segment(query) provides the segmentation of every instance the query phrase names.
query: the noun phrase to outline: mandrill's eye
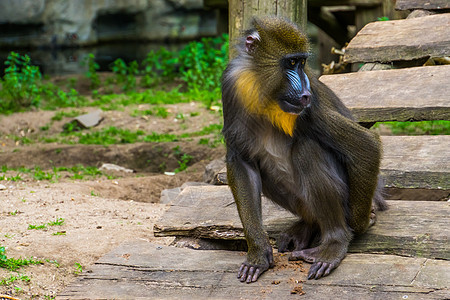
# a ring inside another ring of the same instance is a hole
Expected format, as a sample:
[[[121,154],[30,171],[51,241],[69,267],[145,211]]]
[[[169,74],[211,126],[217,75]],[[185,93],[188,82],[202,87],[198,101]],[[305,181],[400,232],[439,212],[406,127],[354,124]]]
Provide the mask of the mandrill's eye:
[[[290,59],[290,62],[291,66],[295,66],[297,64],[297,60],[295,59]]]

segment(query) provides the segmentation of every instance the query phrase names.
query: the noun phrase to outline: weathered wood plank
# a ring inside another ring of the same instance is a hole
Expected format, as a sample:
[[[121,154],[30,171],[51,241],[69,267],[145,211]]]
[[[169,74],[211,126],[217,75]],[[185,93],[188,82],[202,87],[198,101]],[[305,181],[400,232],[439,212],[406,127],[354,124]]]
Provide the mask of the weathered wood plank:
[[[189,298],[230,299],[293,299],[299,296],[290,292],[294,289],[303,290],[307,299],[331,299],[338,295],[340,299],[399,299],[406,296],[410,299],[422,299],[426,295],[427,299],[441,299],[450,297],[449,287],[450,277],[449,271],[450,262],[419,258],[407,258],[387,255],[349,254],[340,266],[329,276],[317,281],[305,281],[307,267],[298,262],[287,262],[287,255],[275,254],[275,268],[268,270],[255,284],[242,284],[236,278],[236,271],[243,259],[242,252],[224,251],[207,251],[161,246],[142,241],[135,241],[121,245],[102,258],[87,272],[83,272],[80,278],[59,294],[55,299],[185,299]]]
[[[450,119],[450,86],[449,82],[450,74],[450,65],[442,65],[444,66],[423,67],[393,70],[385,70],[349,73],[336,75],[321,75],[320,80],[333,90],[336,94],[354,114],[358,121],[363,122],[392,121],[410,121]]]
[[[396,3],[395,9],[400,10],[411,10],[416,9],[433,10],[450,9],[450,1],[446,0],[397,0]]]
[[[383,157],[381,165],[381,170],[387,187],[408,188],[420,188],[450,190],[450,157],[449,153],[450,145],[450,136],[446,135],[444,136],[382,136],[383,150]]]
[[[385,62],[405,60],[412,60],[430,56],[446,56],[450,55],[450,13],[446,13],[410,19],[390,21],[376,22],[368,24],[351,40],[347,48],[344,57],[344,61],[349,63],[362,62]]]
[[[417,255],[431,258],[450,259],[450,246],[447,242],[450,238],[450,232],[442,229],[448,227],[450,220],[450,206],[447,202],[415,201],[389,201],[391,207],[387,212],[378,212],[378,223],[351,244],[350,251],[354,252],[395,254],[412,256]],[[206,186],[202,187],[186,187],[174,201],[171,206],[161,219],[154,226],[155,236],[188,236],[200,238],[232,240],[244,238],[242,227],[232,195],[227,186]],[[264,226],[270,237],[275,239],[280,231],[286,228],[296,220],[294,216],[285,210],[275,205],[263,197],[263,214]]]

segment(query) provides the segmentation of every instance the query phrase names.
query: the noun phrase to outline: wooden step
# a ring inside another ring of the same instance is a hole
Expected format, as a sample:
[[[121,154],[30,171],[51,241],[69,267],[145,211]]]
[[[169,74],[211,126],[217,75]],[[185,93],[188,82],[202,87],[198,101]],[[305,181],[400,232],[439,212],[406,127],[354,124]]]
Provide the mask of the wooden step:
[[[416,18],[391,21],[380,21],[367,24],[351,41],[346,49],[344,61],[349,63],[364,62],[386,62],[418,59],[430,56],[437,57],[446,56],[450,56],[450,13],[446,13]]]
[[[382,136],[383,150],[383,157],[381,165],[381,172],[385,180],[385,187],[437,189],[446,190],[450,190],[450,157],[449,153],[450,145],[450,135],[443,135],[441,136]]]
[[[143,241],[132,241],[124,244],[104,256],[87,271],[82,273],[79,278],[59,293],[56,299],[230,299],[298,299],[303,292],[305,299],[338,299],[362,299],[448,299],[450,295],[449,285],[450,279],[450,262],[423,258],[411,258],[388,255],[360,254],[349,254],[337,269],[328,276],[319,280],[306,280],[306,274],[310,264],[295,262],[287,262],[287,255],[275,254],[275,267],[267,271],[256,283],[248,284],[239,282],[236,277],[237,269],[244,259],[243,253],[235,251],[206,251],[157,245]]]
[[[428,67],[420,67],[404,69],[361,72],[321,76],[320,80],[333,90],[348,107],[360,122],[395,121],[446,120],[450,120],[450,65]],[[450,30],[448,48],[450,52]]]
[[[450,219],[450,207],[447,202],[439,201],[395,201],[391,200],[389,211],[377,212],[378,222],[363,235],[353,241],[350,248],[349,252],[395,254],[405,256],[418,256],[431,258],[450,259],[450,246],[448,242],[450,238],[450,233],[447,229]],[[170,208],[154,226],[154,235],[160,237],[167,236],[190,237],[218,240],[235,240],[244,239],[243,229],[238,215],[236,206],[228,186],[187,186],[171,204]],[[263,197],[263,222],[266,230],[271,238],[275,240],[278,234],[289,227],[297,218],[285,210]]]
[[[439,10],[450,9],[450,1],[448,0],[396,0],[396,4],[395,9],[400,10],[412,10],[416,9],[431,10]]]

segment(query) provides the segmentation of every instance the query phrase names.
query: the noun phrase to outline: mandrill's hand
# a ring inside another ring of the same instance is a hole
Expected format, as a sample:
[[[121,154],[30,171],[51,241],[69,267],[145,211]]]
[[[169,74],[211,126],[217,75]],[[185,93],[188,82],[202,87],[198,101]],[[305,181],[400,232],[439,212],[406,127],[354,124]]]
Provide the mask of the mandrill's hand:
[[[273,255],[272,247],[268,244],[259,251],[252,251],[249,249],[247,256],[247,261],[243,262],[239,269],[237,278],[242,282],[250,283],[257,281],[261,274],[270,268],[274,266]]]

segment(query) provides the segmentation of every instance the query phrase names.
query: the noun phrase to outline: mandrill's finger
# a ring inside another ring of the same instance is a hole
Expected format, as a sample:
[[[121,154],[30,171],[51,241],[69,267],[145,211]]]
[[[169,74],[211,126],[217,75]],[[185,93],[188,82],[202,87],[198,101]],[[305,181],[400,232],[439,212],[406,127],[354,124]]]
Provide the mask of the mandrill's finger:
[[[316,262],[318,263],[314,263],[310,268],[310,270],[309,270],[307,279],[310,279],[315,278],[317,272],[320,268],[322,265],[322,263],[320,262]]]
[[[237,277],[240,278],[241,278],[243,271],[243,270],[245,266],[246,265],[242,264],[239,269],[238,272],[238,273]]]
[[[253,275],[252,282],[256,282],[259,277],[261,273],[261,269],[259,268],[257,268],[255,274]]]
[[[240,276],[241,277],[237,277],[240,278],[240,281],[243,282],[246,280],[248,272],[249,267],[245,265],[243,265],[244,267]]]
[[[323,263],[321,267],[317,270],[315,277],[315,279],[318,279],[322,277],[327,268],[329,268],[330,265],[327,263]]]
[[[252,281],[253,275],[255,271],[255,267],[251,266],[249,270],[247,278],[246,283],[251,283]]]
[[[336,266],[330,265],[326,270],[323,276],[326,277],[324,276],[328,276],[335,267]]]

